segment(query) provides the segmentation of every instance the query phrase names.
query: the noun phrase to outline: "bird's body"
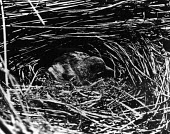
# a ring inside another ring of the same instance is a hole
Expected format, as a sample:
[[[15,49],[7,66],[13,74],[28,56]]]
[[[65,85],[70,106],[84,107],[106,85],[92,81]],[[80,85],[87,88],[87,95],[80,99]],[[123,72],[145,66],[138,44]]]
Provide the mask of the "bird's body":
[[[113,71],[111,68],[107,67],[105,63],[102,58],[94,56],[90,56],[87,54],[82,52],[74,51],[76,52],[72,52],[64,54],[62,56],[55,59],[53,64],[52,65],[48,70],[54,77],[56,80],[61,81],[69,81],[73,80],[77,82],[75,83],[80,83],[82,84],[88,81],[89,82],[94,80],[102,73],[106,71]]]

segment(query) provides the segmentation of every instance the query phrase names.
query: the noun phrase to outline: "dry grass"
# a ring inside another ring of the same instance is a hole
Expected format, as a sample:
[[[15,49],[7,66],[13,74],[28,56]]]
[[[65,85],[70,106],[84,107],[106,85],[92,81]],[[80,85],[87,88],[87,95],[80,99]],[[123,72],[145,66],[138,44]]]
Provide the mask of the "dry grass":
[[[77,0],[71,1],[47,1],[43,0],[37,1],[3,1],[3,5],[5,17],[6,26],[6,30],[8,63],[11,73],[8,73],[10,86],[6,86],[2,81],[0,88],[1,93],[0,114],[0,133],[4,134],[31,133],[36,133],[42,134],[49,133],[75,134],[82,133],[105,133],[109,134],[116,133],[150,133],[163,134],[169,132],[169,79],[170,75],[169,66],[169,52],[163,50],[163,46],[160,40],[165,37],[169,38],[169,15],[168,11],[169,5],[159,1],[151,1],[147,0],[141,1],[125,1],[121,0],[111,1],[109,0],[105,3],[100,3],[94,0],[81,1]],[[67,52],[77,50],[83,51],[91,55],[101,56],[109,66],[113,68],[115,72],[112,78],[104,79],[100,78],[88,86],[75,86],[72,82],[61,83],[51,79],[45,70],[56,56],[60,56],[63,52]],[[2,36],[0,39],[2,45],[0,46],[1,54],[4,53],[4,40]],[[1,75],[7,72],[4,67],[5,63],[2,59]],[[14,78],[12,74],[16,76],[17,82]],[[1,27],[1,32],[5,29]]]

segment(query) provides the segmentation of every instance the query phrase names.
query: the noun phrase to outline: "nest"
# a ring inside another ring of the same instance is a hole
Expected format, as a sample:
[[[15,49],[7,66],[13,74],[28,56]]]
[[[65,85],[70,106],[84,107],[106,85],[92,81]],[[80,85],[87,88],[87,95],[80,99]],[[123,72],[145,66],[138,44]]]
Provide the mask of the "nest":
[[[39,127],[44,129],[44,125],[50,127],[48,131],[55,130],[55,127],[62,127],[64,132],[66,127],[72,134],[74,130],[89,133],[163,133],[169,131],[169,74],[169,53],[168,44],[165,43],[169,36],[169,3],[166,1],[147,0],[139,1],[127,1],[119,0],[113,1],[81,0],[67,1],[63,0],[59,1],[49,1],[43,0],[30,2],[17,0],[15,1],[3,1],[3,6],[5,15],[6,29],[8,64],[8,68],[18,76],[19,81],[28,85],[22,93],[18,91],[19,97],[16,97],[13,91],[17,89],[10,89],[12,100],[14,103],[13,107],[19,112],[30,117],[32,121],[37,123],[41,122]],[[40,68],[48,68],[52,63],[55,58],[61,56],[64,52],[81,51],[93,56],[102,57],[106,64],[114,70],[113,77],[106,79],[100,79],[88,86],[75,86],[70,83],[57,83],[43,74]],[[40,81],[40,79],[45,81],[40,87],[32,86],[33,81]],[[0,49],[2,55],[4,52],[3,36],[0,39],[1,44]],[[8,122],[10,122],[10,117],[8,114],[3,116]],[[11,105],[7,98],[7,102],[11,111],[16,111],[11,109]],[[16,119],[22,122],[20,118],[13,112]],[[10,124],[15,130],[15,124]],[[29,127],[31,124],[23,125]],[[20,84],[19,88],[24,89]],[[37,112],[42,116],[38,117]],[[0,31],[3,32],[3,26]]]

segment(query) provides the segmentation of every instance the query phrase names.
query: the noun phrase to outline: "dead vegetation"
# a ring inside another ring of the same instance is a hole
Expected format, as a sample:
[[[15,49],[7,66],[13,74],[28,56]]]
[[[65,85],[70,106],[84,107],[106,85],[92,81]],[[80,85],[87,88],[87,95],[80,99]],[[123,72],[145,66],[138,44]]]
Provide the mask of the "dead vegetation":
[[[46,0],[24,1],[16,0],[11,2],[6,0],[0,8],[3,8],[5,17],[1,16],[1,20],[5,19],[6,32],[7,34],[0,37],[2,59],[5,59],[2,53],[6,53],[8,57],[8,67],[11,71],[9,75],[9,86],[5,85],[2,79],[0,89],[1,93],[0,112],[0,133],[4,134],[31,133],[39,134],[52,133],[72,134],[75,133],[104,133],[111,134],[116,133],[151,134],[149,133],[163,134],[169,132],[169,76],[169,54],[167,44],[162,44],[162,40],[169,37],[169,5],[168,1],[145,0],[141,1],[136,0],[132,1],[126,1],[120,0],[100,2],[91,0],[82,1],[76,0],[72,1],[58,0],[50,1]],[[45,71],[56,57],[61,55],[65,52],[69,52],[75,50],[86,52],[91,55],[99,56],[103,58],[108,66],[112,68],[115,72],[112,78],[100,78],[88,86],[76,86],[70,82],[63,83],[53,80]],[[1,33],[5,30],[1,21]],[[4,76],[4,68],[1,68],[1,76]],[[4,52],[5,42],[7,45],[7,52]],[[14,75],[18,82],[14,81]],[[7,41],[3,42],[5,36]]]

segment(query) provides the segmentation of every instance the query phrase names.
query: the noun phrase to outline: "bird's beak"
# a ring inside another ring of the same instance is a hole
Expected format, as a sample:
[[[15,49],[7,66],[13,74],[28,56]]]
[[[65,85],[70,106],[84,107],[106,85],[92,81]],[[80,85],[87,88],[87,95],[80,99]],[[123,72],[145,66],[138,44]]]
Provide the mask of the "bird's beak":
[[[104,70],[105,75],[109,77],[113,77],[115,72],[113,69],[107,66],[106,65],[105,72]]]
[[[111,68],[107,66],[105,66],[106,71],[114,72],[115,71]]]

